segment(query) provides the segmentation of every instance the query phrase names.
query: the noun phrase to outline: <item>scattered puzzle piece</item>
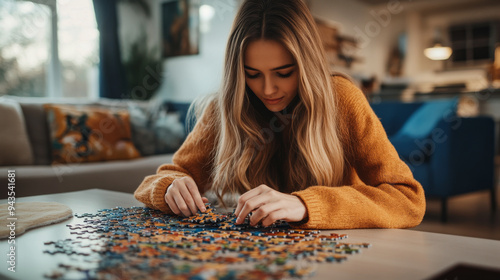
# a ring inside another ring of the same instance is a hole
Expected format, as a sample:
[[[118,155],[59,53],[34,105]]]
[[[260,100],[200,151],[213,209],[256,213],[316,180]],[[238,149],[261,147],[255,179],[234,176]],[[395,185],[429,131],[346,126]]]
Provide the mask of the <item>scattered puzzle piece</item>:
[[[75,264],[60,264],[58,270],[46,275],[49,279],[65,279],[69,275],[79,274],[81,279],[110,278],[122,279],[149,278],[208,279],[266,279],[299,278],[311,275],[314,271],[314,264],[346,261],[348,255],[359,253],[361,248],[367,248],[371,245],[367,243],[350,244],[338,241],[348,238],[345,234],[333,234],[325,235],[317,230],[294,230],[285,222],[279,221],[270,227],[250,226],[247,218],[245,222],[239,225],[235,225],[236,216],[232,213],[218,213],[207,203],[207,211],[187,218],[167,215],[156,210],[142,207],[103,209],[94,214],[74,214],[78,218],[84,219],[83,223],[67,225],[75,239],[44,242],[45,246],[51,246],[55,248],[43,251],[48,254],[65,254],[74,258]]]

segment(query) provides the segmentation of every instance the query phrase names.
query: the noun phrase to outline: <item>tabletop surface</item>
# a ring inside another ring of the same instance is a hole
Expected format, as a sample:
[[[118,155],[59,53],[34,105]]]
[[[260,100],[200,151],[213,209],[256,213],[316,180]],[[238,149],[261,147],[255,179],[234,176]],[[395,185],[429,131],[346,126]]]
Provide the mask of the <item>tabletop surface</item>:
[[[364,242],[372,244],[370,248],[363,249],[360,254],[349,256],[347,261],[340,263],[331,263],[319,264],[313,279],[331,279],[334,274],[334,279],[425,279],[433,276],[459,263],[464,263],[499,269],[500,241],[399,229],[363,229],[361,230],[344,230],[322,231],[322,233],[334,232],[349,235],[345,242],[352,243]],[[57,262],[67,256],[61,255],[48,256],[42,252],[46,249],[43,242],[69,238],[72,237],[66,225],[73,223],[74,217],[65,221],[52,225],[30,230],[16,238],[16,272],[8,271],[8,265],[4,260],[0,266],[0,279],[46,279],[42,276],[49,271],[51,267],[56,268]],[[92,213],[104,208],[142,206],[131,194],[97,189],[83,191],[19,198],[15,202],[42,201],[64,203],[73,209],[73,213]],[[0,253],[7,259],[6,255],[9,251],[9,245],[5,239],[0,241]],[[0,204],[8,203],[6,199],[0,200]],[[1,225],[6,224],[3,220]]]

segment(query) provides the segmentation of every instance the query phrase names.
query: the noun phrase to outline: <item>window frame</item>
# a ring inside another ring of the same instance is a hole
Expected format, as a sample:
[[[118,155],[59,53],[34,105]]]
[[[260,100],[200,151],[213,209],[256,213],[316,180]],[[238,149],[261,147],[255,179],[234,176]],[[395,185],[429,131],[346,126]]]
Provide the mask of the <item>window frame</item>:
[[[50,10],[50,20],[51,24],[50,29],[50,41],[49,58],[49,62],[47,71],[46,92],[48,98],[59,97],[63,97],[62,90],[62,78],[61,63],[59,58],[58,35],[58,19],[57,0],[22,0],[25,1],[47,6]]]
[[[472,22],[457,24],[449,26],[448,30],[448,34],[450,42],[450,46],[453,51],[451,58],[446,63],[447,68],[459,68],[476,67],[488,65],[493,61],[496,44],[500,43],[500,21],[492,20],[487,21]],[[489,27],[489,33],[488,38],[476,38],[475,39],[473,29],[482,26]],[[474,58],[474,51],[481,47],[488,47],[488,58]],[[464,39],[460,40],[454,39],[453,32],[464,28]],[[458,51],[465,52],[465,59],[457,61],[454,58]]]

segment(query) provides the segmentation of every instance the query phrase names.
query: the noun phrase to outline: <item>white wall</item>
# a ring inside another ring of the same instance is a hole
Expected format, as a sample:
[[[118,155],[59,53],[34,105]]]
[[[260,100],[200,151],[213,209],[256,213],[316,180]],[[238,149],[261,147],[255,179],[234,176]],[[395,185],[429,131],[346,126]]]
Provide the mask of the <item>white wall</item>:
[[[230,30],[239,4],[239,0],[203,0],[200,4],[208,4],[215,8],[215,15],[211,22],[210,30],[205,33],[200,33],[199,55],[177,57],[165,59],[164,66],[166,74],[165,82],[159,90],[159,94],[166,99],[178,101],[193,101],[196,97],[205,95],[219,90],[220,84],[222,79],[223,65],[226,45]]]
[[[163,82],[157,93],[156,97],[160,99],[175,101],[189,102],[200,96],[208,94],[218,90],[222,79],[223,63],[226,45],[232,23],[238,7],[241,0],[199,0],[199,5],[208,4],[215,8],[215,14],[211,22],[209,31],[205,33],[200,32],[199,45],[199,55],[173,57],[164,59],[163,68]],[[142,31],[141,26],[146,29],[149,48],[161,48],[161,4],[171,0],[147,0],[151,8],[151,16],[147,17],[139,11],[137,6],[121,3],[119,6],[120,40],[122,44],[123,57],[128,57],[127,46],[137,39]]]
[[[352,73],[358,76],[370,77],[374,75],[380,79],[384,77],[386,72],[388,58],[392,49],[397,46],[399,34],[405,30],[404,17],[397,16],[404,11],[402,4],[394,2],[388,0],[386,4],[378,6],[371,6],[355,1],[349,1],[333,0],[329,1],[321,0],[311,0],[311,11],[314,16],[329,20],[337,25],[342,35],[353,36],[358,39],[359,45],[358,55],[362,58],[363,62],[353,64]],[[386,42],[386,44],[380,44],[380,42]]]
[[[224,0],[222,6],[214,6],[215,1],[206,0],[201,2],[212,5],[215,9],[215,15],[212,20],[210,30],[206,33],[200,33],[199,55],[183,56],[166,59],[164,63],[165,77],[165,81],[159,90],[159,94],[168,100],[183,101],[191,101],[198,97],[217,91],[221,84],[224,57],[226,45],[230,30],[238,5],[235,0]]]
[[[365,20],[367,12],[367,7],[364,5],[354,1],[350,1],[348,6],[345,1],[337,0],[326,1],[318,0],[310,0],[310,9],[313,16],[328,21],[338,28],[341,35],[353,35],[354,31],[354,27]],[[363,70],[359,67],[359,63],[353,63],[353,72],[359,72]],[[362,58],[366,57],[366,53],[364,49],[362,49],[356,54]]]

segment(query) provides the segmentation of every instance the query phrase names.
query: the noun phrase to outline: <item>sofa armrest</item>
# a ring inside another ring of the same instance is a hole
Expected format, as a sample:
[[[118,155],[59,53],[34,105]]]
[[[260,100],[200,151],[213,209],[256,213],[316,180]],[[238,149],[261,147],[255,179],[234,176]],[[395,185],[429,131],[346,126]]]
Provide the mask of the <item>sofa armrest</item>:
[[[491,189],[494,185],[494,120],[490,117],[484,117],[464,118],[453,116],[441,121],[433,131],[432,143],[428,143],[429,152],[434,144],[435,148],[430,157],[430,164],[432,175],[431,179],[432,185],[428,191],[428,195],[442,197],[457,195],[480,190]]]

